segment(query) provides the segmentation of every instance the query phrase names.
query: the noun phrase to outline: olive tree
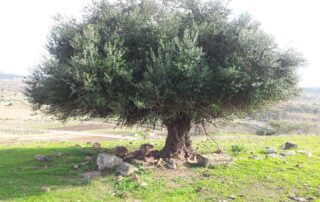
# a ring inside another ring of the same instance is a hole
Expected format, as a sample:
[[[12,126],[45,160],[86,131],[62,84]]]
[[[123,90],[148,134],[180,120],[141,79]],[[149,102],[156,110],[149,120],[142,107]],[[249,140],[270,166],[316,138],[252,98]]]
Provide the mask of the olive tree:
[[[273,38],[262,30],[259,23],[246,14],[231,19],[230,10],[223,1],[171,0],[156,1],[150,0],[115,2],[105,1],[95,2],[85,10],[82,19],[58,19],[52,28],[47,47],[50,56],[43,60],[26,81],[28,85],[26,93],[36,109],[42,108],[48,113],[63,119],[82,116],[96,118],[117,117],[122,125],[147,124],[160,123],[167,127],[168,133],[164,147],[160,153],[165,158],[176,156],[188,157],[193,154],[189,137],[189,132],[193,124],[204,123],[248,112],[259,107],[285,99],[298,92],[298,80],[297,69],[303,61],[301,55],[292,50],[280,50]]]

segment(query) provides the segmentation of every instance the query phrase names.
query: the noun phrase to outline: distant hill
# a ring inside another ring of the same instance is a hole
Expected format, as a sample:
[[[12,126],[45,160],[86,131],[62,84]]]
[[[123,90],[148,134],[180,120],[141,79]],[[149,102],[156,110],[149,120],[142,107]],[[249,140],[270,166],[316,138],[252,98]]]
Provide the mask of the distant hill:
[[[0,79],[23,79],[23,76],[19,75],[4,73],[5,72],[0,72]]]
[[[309,88],[304,88],[304,92],[309,93],[313,93],[320,94],[320,87],[307,87]]]

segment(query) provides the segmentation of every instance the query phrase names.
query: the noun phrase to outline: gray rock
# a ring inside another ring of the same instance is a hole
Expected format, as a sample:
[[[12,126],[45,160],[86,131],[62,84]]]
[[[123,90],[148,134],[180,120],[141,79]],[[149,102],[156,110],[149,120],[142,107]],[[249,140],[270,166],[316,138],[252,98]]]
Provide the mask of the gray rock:
[[[143,144],[140,146],[140,150],[143,155],[145,156],[149,154],[150,152],[154,150],[154,146],[151,144],[150,144],[146,143],[148,144]]]
[[[109,168],[113,168],[121,164],[123,161],[122,159],[114,155],[105,153],[100,153],[97,158],[97,162],[98,170],[100,171]]]
[[[170,158],[166,164],[166,167],[169,169],[176,169],[177,167],[177,166],[174,160],[171,159]]]
[[[266,147],[265,149],[265,153],[268,154],[273,154],[277,153],[277,150],[274,148],[270,147]]]
[[[272,154],[268,154],[267,157],[272,158],[278,158],[280,159],[285,158],[283,156],[275,153],[270,153]]]
[[[306,156],[311,157],[313,155],[312,152],[304,150],[297,150],[297,153],[300,153],[306,155]]]
[[[207,171],[206,171],[202,173],[202,176],[206,177],[210,177],[212,175]]]
[[[259,129],[256,131],[256,135],[263,136],[268,136],[275,135],[275,131],[272,129],[268,129],[264,128],[266,129],[261,128],[263,129]]]
[[[297,144],[290,142],[285,142],[285,144],[281,146],[281,148],[286,150],[291,149],[297,148],[299,146]]]
[[[237,198],[233,195],[231,195],[230,194],[229,199],[234,200]]]
[[[75,168],[73,169],[79,169],[80,167],[80,166],[76,164],[77,165],[72,166]]]
[[[137,168],[134,166],[128,163],[124,162],[121,163],[121,164],[117,166],[116,171],[116,172],[121,174],[123,176],[128,176],[136,172],[137,170],[138,172],[138,168]]]
[[[315,198],[311,197],[306,198],[293,195],[289,196],[288,198],[297,202],[310,202],[314,200],[314,199]]]
[[[254,155],[250,157],[249,158],[257,160],[262,160],[263,158],[263,157],[256,155]]]
[[[286,151],[284,151],[280,153],[280,155],[285,156],[295,156],[296,154],[296,152],[288,150]]]
[[[229,165],[233,163],[233,159],[229,155],[222,153],[212,153],[214,154],[206,155],[197,155],[196,159],[197,161],[197,165],[200,166],[205,167],[212,168],[219,165]]]
[[[46,162],[48,160],[46,156],[44,155],[38,155],[34,156],[34,159],[41,162]]]
[[[129,152],[128,149],[124,146],[118,146],[114,149],[114,153],[117,157],[118,156],[122,158],[126,156],[126,154],[127,156]]]
[[[160,167],[164,165],[164,160],[163,162],[162,158],[159,158],[157,162],[156,163],[157,166]]]

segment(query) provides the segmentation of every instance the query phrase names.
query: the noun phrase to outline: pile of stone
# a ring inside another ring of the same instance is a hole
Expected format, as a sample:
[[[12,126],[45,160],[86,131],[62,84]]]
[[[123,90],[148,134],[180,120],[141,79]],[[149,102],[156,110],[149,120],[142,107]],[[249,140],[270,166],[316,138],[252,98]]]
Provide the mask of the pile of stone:
[[[264,154],[265,153],[267,157],[276,158],[283,158],[289,156],[295,156],[297,152],[298,153],[303,154],[310,157],[313,154],[309,151],[303,150],[299,150],[295,151],[292,149],[297,149],[298,147],[298,145],[294,143],[290,142],[285,142],[280,148],[283,150],[279,153],[278,153],[276,148],[268,147],[270,146],[266,147],[265,148]]]
[[[97,166],[99,171],[102,171],[108,169],[115,169],[116,172],[122,176],[128,176],[133,174],[138,171],[137,167],[131,164],[131,163],[138,164],[143,164],[140,162],[150,162],[150,159],[155,159],[152,157],[154,152],[158,151],[154,150],[154,146],[150,144],[144,144],[140,146],[140,149],[135,151],[129,154],[129,150],[124,146],[117,146],[112,152],[108,153],[100,153],[97,158]],[[150,163],[154,163],[153,161]]]
[[[219,165],[229,165],[233,163],[233,160],[230,156],[223,153],[216,153],[208,155],[197,155],[191,159],[183,159],[183,160],[176,158],[164,159],[160,158],[160,152],[154,149],[154,146],[150,144],[142,144],[139,149],[130,153],[127,148],[123,146],[119,146],[115,148],[112,152],[108,153],[99,153],[97,160],[97,165],[99,172],[108,169],[113,169],[122,176],[127,176],[132,175],[139,170],[135,165],[152,165],[156,167],[160,167],[170,169],[183,169],[190,166],[198,166],[212,168]]]

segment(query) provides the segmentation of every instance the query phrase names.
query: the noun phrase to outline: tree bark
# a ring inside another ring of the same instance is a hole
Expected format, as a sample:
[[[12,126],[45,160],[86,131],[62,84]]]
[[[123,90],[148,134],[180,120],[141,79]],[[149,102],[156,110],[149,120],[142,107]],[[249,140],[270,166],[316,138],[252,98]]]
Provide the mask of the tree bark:
[[[161,154],[162,158],[166,159],[169,158],[187,158],[192,156],[193,152],[191,146],[191,142],[189,136],[189,132],[191,128],[191,119],[185,117],[181,117],[183,118],[173,121],[167,122],[165,124],[167,128],[168,132],[164,148],[161,150]]]

